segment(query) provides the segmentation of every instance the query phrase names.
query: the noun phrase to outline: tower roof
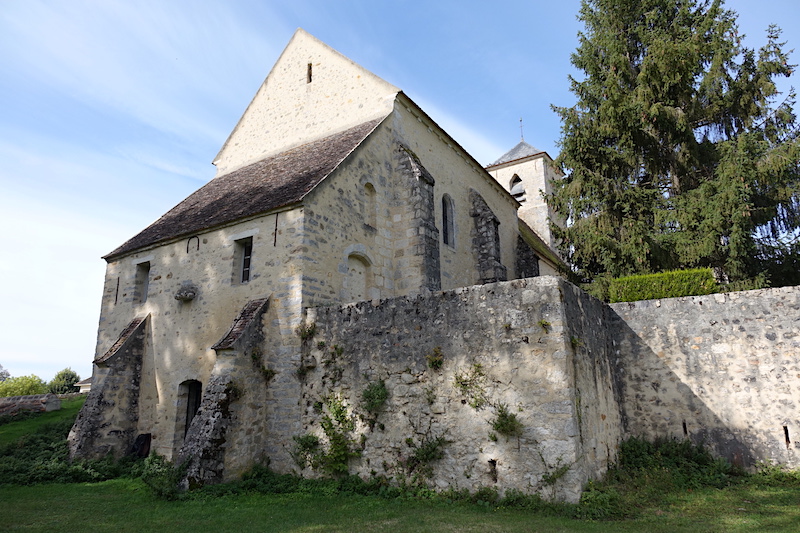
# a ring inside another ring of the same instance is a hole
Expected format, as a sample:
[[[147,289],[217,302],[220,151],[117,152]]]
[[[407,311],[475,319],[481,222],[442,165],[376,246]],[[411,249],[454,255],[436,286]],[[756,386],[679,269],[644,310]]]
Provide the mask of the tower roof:
[[[492,167],[530,156],[537,155],[544,152],[521,140],[516,146],[507,152],[494,162],[487,167]]]

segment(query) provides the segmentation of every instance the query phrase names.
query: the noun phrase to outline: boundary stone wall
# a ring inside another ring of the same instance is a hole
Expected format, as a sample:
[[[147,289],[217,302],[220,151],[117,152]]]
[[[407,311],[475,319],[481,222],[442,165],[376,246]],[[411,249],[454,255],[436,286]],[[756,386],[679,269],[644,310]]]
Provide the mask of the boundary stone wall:
[[[613,304],[611,322],[616,343],[617,369],[623,399],[622,412],[627,434],[648,438],[687,438],[711,446],[716,453],[747,469],[767,461],[795,468],[800,467],[800,395],[797,388],[800,383],[800,286],[741,292]]]
[[[39,412],[47,412],[61,409],[61,399],[57,395],[50,393],[44,394],[30,395],[0,398],[0,416],[12,416],[22,411]]]
[[[362,476],[383,475],[397,479],[420,477],[423,468],[412,469],[418,450],[439,439],[441,457],[429,464],[428,481],[437,488],[476,489],[487,486],[539,494],[548,499],[577,502],[586,481],[602,474],[614,458],[621,433],[605,330],[594,331],[594,324],[603,320],[604,305],[557,277],[541,277],[471,287],[413,298],[403,298],[308,310],[308,323],[316,326],[315,336],[304,343],[303,426],[305,434],[314,434],[327,447],[323,418],[333,418],[331,399],[346,407],[351,426],[348,436],[360,457],[350,461],[349,470]],[[377,416],[364,410],[362,398],[365,388],[383,380],[389,396]],[[502,405],[522,423],[521,435],[507,437],[492,429]],[[433,368],[428,360],[441,353],[442,368]],[[580,346],[570,338],[579,330],[586,334]],[[282,471],[298,465],[275,465]],[[305,469],[304,475],[318,475],[316,471]]]

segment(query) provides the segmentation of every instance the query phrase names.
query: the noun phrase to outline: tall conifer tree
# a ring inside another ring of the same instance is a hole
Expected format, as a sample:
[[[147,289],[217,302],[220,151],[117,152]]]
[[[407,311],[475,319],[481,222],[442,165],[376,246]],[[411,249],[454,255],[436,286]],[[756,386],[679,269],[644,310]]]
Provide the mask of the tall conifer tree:
[[[781,100],[773,80],[791,74],[793,68],[776,27],[767,30],[767,44],[758,51],[742,46],[734,12],[724,9],[723,0],[583,0],[579,18],[586,24],[571,62],[585,75],[581,80],[569,78],[578,104],[568,108],[553,108],[562,118],[561,153],[556,162],[568,176],[557,182],[548,203],[567,221],[567,227],[552,226],[567,260],[585,279],[601,274],[616,276],[708,265],[732,281],[753,281],[772,273],[774,284],[800,283],[798,234],[800,226],[800,135],[793,111],[794,93]]]

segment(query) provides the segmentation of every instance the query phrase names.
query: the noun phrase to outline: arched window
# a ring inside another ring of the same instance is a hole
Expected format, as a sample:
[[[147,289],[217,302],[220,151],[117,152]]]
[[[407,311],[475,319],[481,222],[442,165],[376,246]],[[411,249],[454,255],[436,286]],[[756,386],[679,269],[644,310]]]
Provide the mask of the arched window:
[[[455,236],[454,213],[454,204],[452,198],[446,194],[442,198],[442,233],[443,243],[452,247],[455,247]]]
[[[513,197],[520,203],[525,202],[525,197],[526,193],[521,179],[518,175],[514,174],[510,183],[510,192]]]

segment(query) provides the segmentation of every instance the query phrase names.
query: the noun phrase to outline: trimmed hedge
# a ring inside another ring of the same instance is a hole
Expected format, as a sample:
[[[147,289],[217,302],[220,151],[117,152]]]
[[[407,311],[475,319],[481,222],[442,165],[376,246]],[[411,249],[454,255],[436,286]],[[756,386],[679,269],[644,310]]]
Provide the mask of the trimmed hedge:
[[[712,272],[710,268],[701,268],[652,274],[628,276],[611,280],[608,289],[609,303],[689,296],[713,294],[718,291],[717,285]]]

